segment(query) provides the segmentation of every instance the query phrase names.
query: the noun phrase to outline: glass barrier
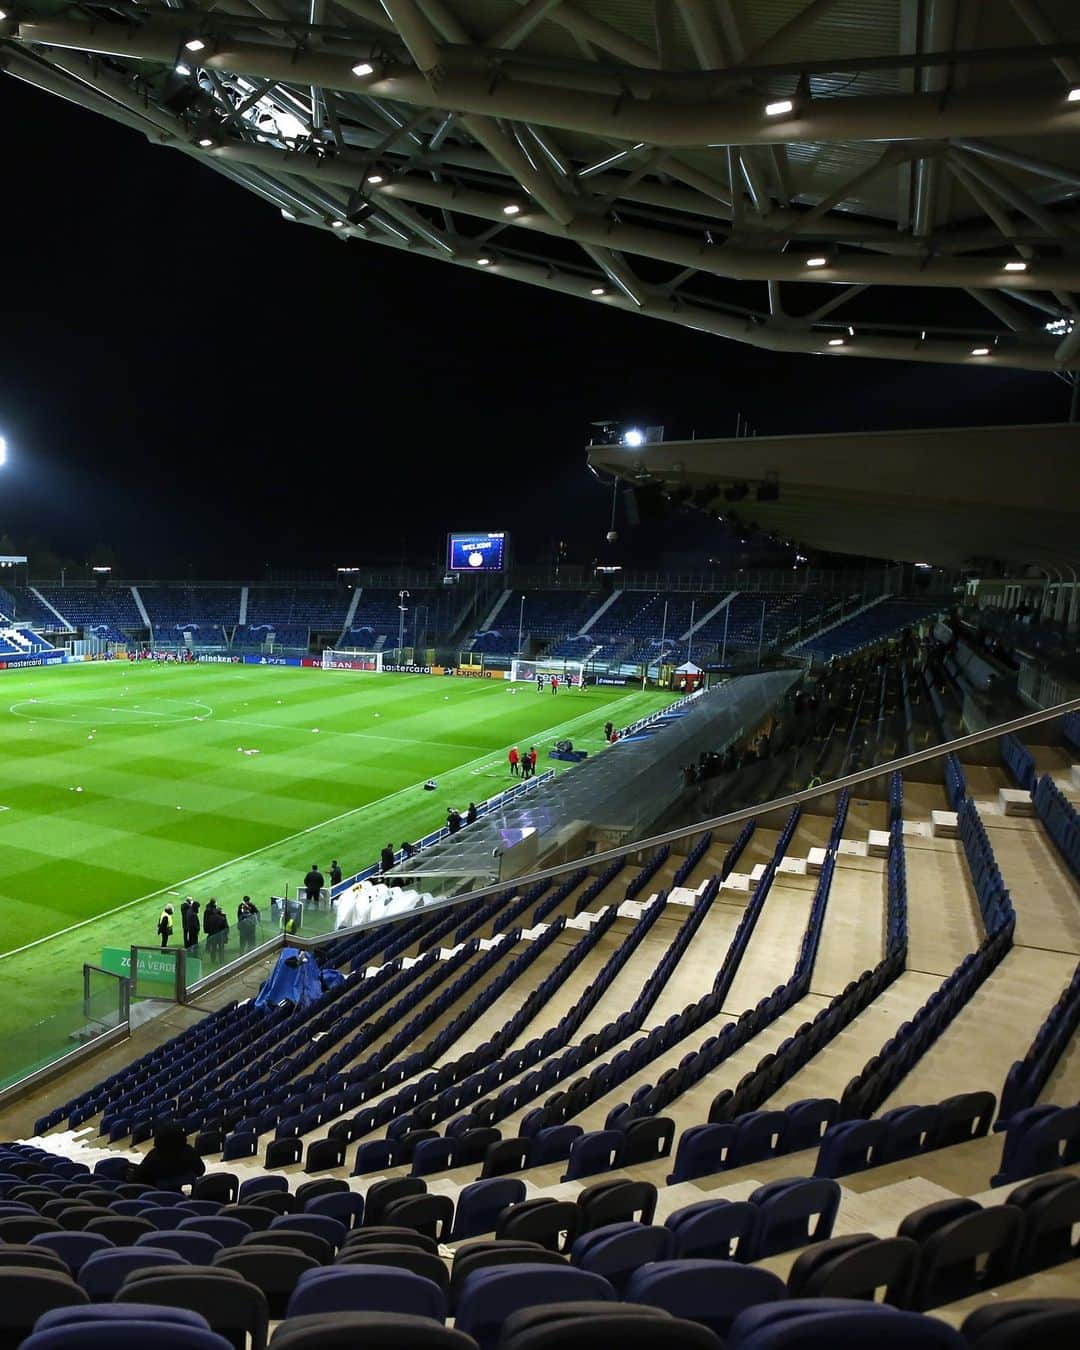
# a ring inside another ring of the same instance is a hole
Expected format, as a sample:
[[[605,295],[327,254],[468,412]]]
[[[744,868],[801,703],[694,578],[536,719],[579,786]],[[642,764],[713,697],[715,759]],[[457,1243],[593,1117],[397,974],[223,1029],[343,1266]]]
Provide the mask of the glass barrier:
[[[35,1018],[32,1012],[22,1017],[16,1007],[5,1014],[4,1035],[0,1039],[0,1089],[4,1089],[59,1060],[128,1021],[128,980],[123,976],[96,967],[84,966],[82,998],[66,999],[55,1012],[44,1018]]]
[[[146,1000],[180,1001],[185,987],[185,957],[184,948],[131,945],[129,959],[131,1004]]]

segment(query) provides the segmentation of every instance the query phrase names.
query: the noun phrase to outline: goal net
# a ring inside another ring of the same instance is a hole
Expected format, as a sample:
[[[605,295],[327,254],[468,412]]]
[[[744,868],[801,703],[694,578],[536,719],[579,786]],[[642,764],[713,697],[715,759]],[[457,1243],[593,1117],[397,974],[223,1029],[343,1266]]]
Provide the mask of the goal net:
[[[584,673],[584,663],[576,660],[554,659],[526,660],[514,659],[511,664],[511,672],[510,677],[512,681],[535,681],[542,677],[546,686],[553,677],[557,677],[560,683],[569,687],[583,687]]]
[[[355,649],[338,649],[326,648],[322,654],[322,669],[360,671],[382,673],[384,652],[380,651],[366,651]]]

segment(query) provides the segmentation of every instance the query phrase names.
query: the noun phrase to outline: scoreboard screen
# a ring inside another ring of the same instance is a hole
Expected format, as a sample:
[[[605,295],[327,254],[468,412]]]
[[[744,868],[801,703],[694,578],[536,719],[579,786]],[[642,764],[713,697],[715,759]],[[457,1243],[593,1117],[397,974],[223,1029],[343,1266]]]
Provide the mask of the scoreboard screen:
[[[448,569],[452,572],[500,572],[505,569],[508,537],[504,532],[476,532],[472,533],[451,533],[448,537]]]

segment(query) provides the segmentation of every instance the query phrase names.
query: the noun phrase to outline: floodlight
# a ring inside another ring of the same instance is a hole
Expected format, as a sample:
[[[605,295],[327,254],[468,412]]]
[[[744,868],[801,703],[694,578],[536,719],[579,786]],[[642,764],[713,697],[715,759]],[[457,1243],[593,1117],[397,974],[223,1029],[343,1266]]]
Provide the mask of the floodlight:
[[[186,64],[180,61],[175,67],[175,73],[183,77],[190,77],[192,73],[191,68]]]
[[[109,574],[112,570],[112,566],[96,565],[90,569],[97,574]]]
[[[0,9],[0,22],[6,20],[8,16],[5,10]]]
[[[298,219],[297,215],[287,208],[281,208],[281,214],[284,219],[294,222]]]
[[[486,267],[491,265],[492,259],[487,255],[477,258],[477,265],[481,267]]]
[[[766,116],[773,117],[784,115],[790,113],[794,110],[794,105],[792,100],[788,99],[781,99],[766,104],[764,109]]]
[[[805,266],[813,268],[823,267],[827,265],[828,260],[825,256],[818,255],[809,257],[805,261]]]
[[[1019,260],[1014,260],[1005,263],[1004,268],[1005,272],[1023,272],[1027,270],[1027,262]]]
[[[514,216],[520,213],[521,209],[520,204],[512,202],[503,206],[503,214],[509,216]]]
[[[0,435],[0,466],[5,465],[7,458],[7,447],[5,438]]]
[[[983,346],[972,348],[971,355],[979,357],[990,355],[990,348]]]
[[[1067,101],[1073,103],[1080,102],[1080,86],[1077,86],[1070,89],[1067,97]]]
[[[211,148],[214,144],[213,138],[208,136],[203,136],[198,139],[197,144],[200,148]]]
[[[844,345],[844,339],[840,337],[836,337],[829,339],[827,345],[831,347],[838,347]]]
[[[340,220],[332,220],[330,223],[332,228],[336,229],[340,229],[344,228],[344,222]]]
[[[352,67],[352,73],[359,78],[364,78],[374,74],[374,67],[370,62],[364,61]]]
[[[643,444],[645,439],[644,434],[640,429],[634,428],[630,428],[624,434],[622,438],[622,443],[627,446],[633,448],[639,447]]]
[[[606,294],[606,289],[602,286],[596,286],[591,289],[591,295],[595,297],[599,297]]]
[[[197,53],[205,50],[206,43],[199,38],[193,38],[184,43],[185,49],[190,52]]]
[[[375,186],[381,185],[384,181],[384,177],[378,173],[374,173],[367,176],[366,182],[370,185]]]

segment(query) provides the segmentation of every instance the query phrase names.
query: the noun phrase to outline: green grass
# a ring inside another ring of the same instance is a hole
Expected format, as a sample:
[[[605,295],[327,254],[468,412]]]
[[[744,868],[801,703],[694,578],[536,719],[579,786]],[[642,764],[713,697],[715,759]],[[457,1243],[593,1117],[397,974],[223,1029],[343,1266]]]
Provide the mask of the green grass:
[[[205,900],[214,895],[232,911],[243,892],[262,902],[289,884],[291,894],[313,860],[326,870],[335,856],[347,875],[374,862],[383,843],[418,837],[445,822],[446,809],[490,796],[508,783],[507,746],[536,744],[542,769],[553,742],[566,734],[590,753],[602,749],[602,725],[609,718],[622,726],[670,701],[670,695],[608,688],[537,695],[530,686],[496,681],[228,666],[159,666],[116,662],[5,674],[0,679],[0,728],[4,770],[0,785],[0,971],[6,978],[9,1019],[24,1028],[81,998],[83,961],[97,962],[102,947],[156,942],[155,925],[163,898],[171,889]],[[427,778],[438,780],[438,792],[422,791]]]

